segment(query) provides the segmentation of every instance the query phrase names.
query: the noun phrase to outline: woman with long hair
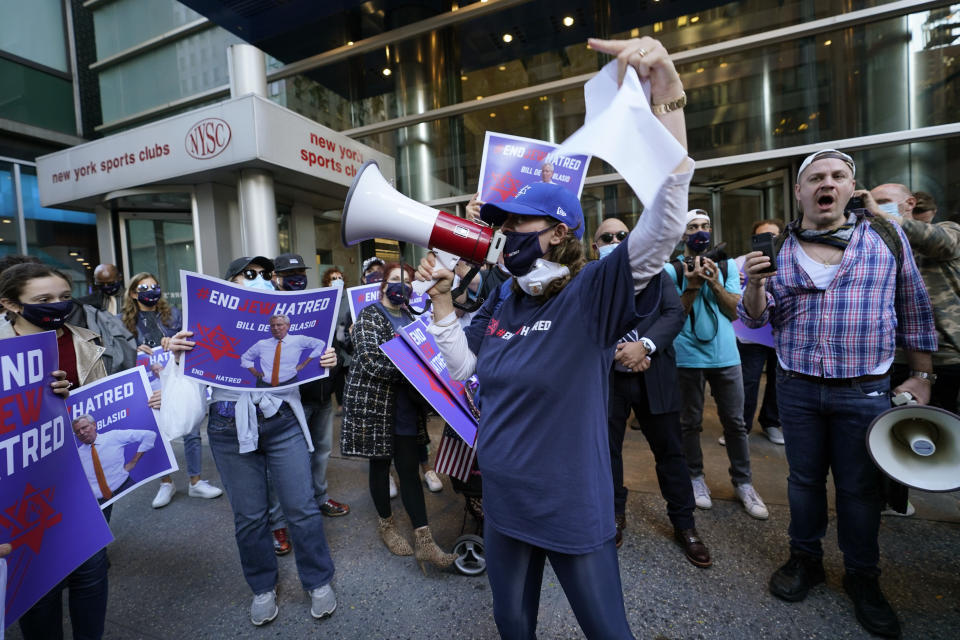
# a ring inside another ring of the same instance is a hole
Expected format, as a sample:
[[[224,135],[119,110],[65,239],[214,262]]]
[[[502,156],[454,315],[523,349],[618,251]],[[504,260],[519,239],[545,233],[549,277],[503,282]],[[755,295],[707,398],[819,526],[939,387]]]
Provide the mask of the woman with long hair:
[[[155,347],[162,347],[167,351],[170,338],[182,329],[182,313],[167,302],[157,278],[152,273],[142,272],[133,276],[127,286],[122,315],[123,324],[136,338],[138,350],[149,355]],[[201,479],[202,467],[202,446],[198,423],[191,432],[183,437],[184,453],[190,484],[188,490],[188,496],[210,499],[222,496],[222,490]],[[152,503],[152,508],[161,508],[169,504],[177,490],[171,475],[162,476],[160,487]]]
[[[584,217],[578,198],[558,184],[535,182],[524,187],[512,200],[484,204],[479,213],[484,222],[500,226],[505,235],[504,264],[514,278],[491,295],[465,331],[457,321],[450,293],[454,273],[437,267],[433,254],[421,260],[418,279],[437,281],[430,291],[434,312],[430,328],[453,376],[462,380],[476,372],[480,383],[477,457],[484,484],[484,542],[496,624],[503,638],[534,638],[544,563],[548,558],[587,638],[632,638],[623,603],[617,555],[607,423],[608,377],[618,340],[659,305],[661,268],[683,232],[692,162],[685,158],[668,177],[626,241],[603,260],[587,263],[583,248]],[[679,144],[686,146],[683,85],[664,47],[647,37],[625,41],[590,40],[591,48],[618,56],[621,78],[629,65],[650,82],[651,110]]]
[[[457,556],[442,551],[434,541],[428,524],[424,496],[419,474],[419,444],[426,441],[426,412],[422,398],[380,349],[380,345],[394,338],[402,327],[415,321],[408,308],[412,287],[408,284],[415,274],[411,266],[392,262],[384,267],[385,279],[380,283],[380,301],[363,308],[353,326],[354,360],[344,394],[344,408],[341,432],[341,451],[343,455],[369,457],[369,489],[379,517],[378,529],[382,540],[391,553],[402,556],[415,555],[422,571],[427,561],[442,569],[451,565]],[[396,467],[399,479],[401,500],[414,528],[415,552],[394,524],[390,503],[389,472],[391,459]]]

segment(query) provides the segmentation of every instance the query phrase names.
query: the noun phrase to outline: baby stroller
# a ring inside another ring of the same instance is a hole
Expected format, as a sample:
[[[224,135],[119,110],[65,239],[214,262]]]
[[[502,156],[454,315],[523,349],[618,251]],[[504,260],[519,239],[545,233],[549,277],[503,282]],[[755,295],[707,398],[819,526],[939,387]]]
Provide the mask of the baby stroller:
[[[436,470],[449,476],[455,492],[464,496],[465,503],[460,535],[453,546],[453,553],[457,555],[454,566],[462,575],[475,576],[483,574],[486,568],[483,537],[482,478],[476,462],[474,450],[465,443],[449,426],[445,425],[437,455]],[[468,526],[468,515],[473,521],[473,527]],[[473,533],[467,533],[469,527],[473,529]]]

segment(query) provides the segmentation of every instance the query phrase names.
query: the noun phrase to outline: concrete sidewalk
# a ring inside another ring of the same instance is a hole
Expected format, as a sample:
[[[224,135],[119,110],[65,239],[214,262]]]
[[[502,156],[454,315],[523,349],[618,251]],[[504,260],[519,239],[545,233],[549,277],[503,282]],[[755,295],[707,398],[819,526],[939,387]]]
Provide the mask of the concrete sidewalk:
[[[106,637],[119,639],[240,638],[497,638],[486,577],[469,578],[450,571],[421,573],[413,558],[392,557],[376,536],[376,515],[367,490],[367,462],[334,456],[330,466],[330,496],[353,507],[349,516],[325,519],[327,536],[338,571],[334,583],[340,605],[330,620],[316,621],[309,616],[309,601],[297,578],[293,554],[280,558],[279,618],[263,628],[252,627],[247,617],[251,596],[240,570],[229,505],[225,497],[209,501],[187,497],[185,474],[176,474],[178,492],[170,506],[155,511],[150,506],[157,485],[142,488],[116,505],[111,525],[117,540],[110,546],[110,593]],[[715,565],[704,571],[688,563],[675,543],[656,484],[652,458],[640,432],[628,433],[626,464],[629,472],[628,526],[619,559],[628,618],[637,638],[869,638],[854,618],[852,606],[841,587],[842,567],[832,518],[825,545],[828,580],[800,604],[784,604],[767,593],[767,578],[787,557],[786,467],[782,449],[755,435],[751,441],[756,486],[771,508],[768,522],[751,519],[735,500],[727,478],[725,450],[715,443],[720,431],[713,412],[709,412],[703,440],[708,476],[715,500],[713,510],[697,512],[698,527],[713,553]],[[956,495],[913,497],[919,514],[912,518],[885,518],[881,530],[883,588],[902,620],[906,638],[957,638],[960,627],[960,537]],[[583,637],[553,573],[548,568],[543,581],[538,636],[545,639]],[[442,493],[426,493],[428,514],[438,542],[449,549],[460,532],[464,501],[446,482]],[[205,444],[204,476],[220,487],[213,461]],[[412,541],[409,524],[399,499],[392,502],[397,519]],[[430,432],[437,442],[439,423],[433,419]],[[7,638],[21,638],[15,625]],[[182,446],[174,443],[174,449],[182,461]]]

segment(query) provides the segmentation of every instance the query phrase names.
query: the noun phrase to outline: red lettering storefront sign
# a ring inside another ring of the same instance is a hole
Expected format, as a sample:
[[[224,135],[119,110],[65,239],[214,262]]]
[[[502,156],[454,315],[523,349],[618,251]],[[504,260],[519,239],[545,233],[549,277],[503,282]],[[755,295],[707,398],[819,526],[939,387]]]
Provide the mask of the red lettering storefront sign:
[[[229,144],[232,134],[228,122],[218,118],[207,118],[198,122],[189,129],[185,139],[185,148],[188,154],[194,158],[203,160],[212,158],[223,152]]]

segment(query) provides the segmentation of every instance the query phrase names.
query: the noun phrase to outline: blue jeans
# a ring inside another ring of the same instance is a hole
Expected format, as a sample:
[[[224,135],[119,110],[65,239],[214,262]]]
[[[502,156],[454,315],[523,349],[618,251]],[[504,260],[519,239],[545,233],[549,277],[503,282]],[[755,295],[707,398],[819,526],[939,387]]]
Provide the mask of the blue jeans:
[[[69,587],[69,612],[74,640],[97,640],[103,636],[108,594],[108,572],[107,551],[104,547],[82,564],[45,595],[18,620],[24,640],[63,640],[62,590]]]
[[[737,346],[740,354],[744,393],[744,405],[743,418],[747,434],[752,430],[754,415],[757,409],[760,381],[766,365],[766,383],[757,421],[761,428],[781,427],[777,405],[776,382],[777,359],[775,349],[759,344],[738,342]]]
[[[259,428],[259,446],[256,451],[239,454],[235,420],[220,416],[212,406],[209,414],[208,435],[212,452],[234,514],[235,534],[244,576],[254,593],[259,594],[272,590],[277,582],[277,563],[268,522],[268,473],[289,523],[299,576],[303,587],[309,590],[328,584],[333,577],[334,568],[325,537],[322,514],[315,499],[310,474],[310,456],[298,421],[287,405],[283,405],[272,418],[261,418]]]
[[[326,403],[304,402],[303,406],[314,449],[310,459],[312,481],[317,504],[322,505],[328,499],[327,490],[328,485],[326,477],[329,458],[332,451],[333,437],[333,404],[329,397]],[[270,527],[272,531],[287,527],[287,523],[278,498],[271,482],[269,488],[269,517]]]
[[[496,531],[491,525],[484,528],[487,569],[493,601],[494,617],[502,640],[528,640],[536,638],[537,617],[545,562],[548,558],[582,630],[587,639],[633,639],[625,613],[617,552],[613,537],[593,553],[577,555],[564,554],[539,548]]]
[[[878,534],[882,504],[882,476],[867,452],[865,437],[871,421],[880,413],[890,408],[889,378],[843,386],[828,386],[794,376],[779,369],[777,375],[779,411],[782,417],[786,457],[789,465],[788,494],[791,518],[789,532],[791,548],[818,557],[823,556],[821,540],[825,534],[828,520],[826,481],[828,471],[832,471],[835,485],[838,541],[846,569],[878,576],[879,547]]]
[[[199,424],[197,424],[191,432],[183,436],[184,452],[187,470],[188,475],[192,477],[201,475],[202,469],[202,445]]]

